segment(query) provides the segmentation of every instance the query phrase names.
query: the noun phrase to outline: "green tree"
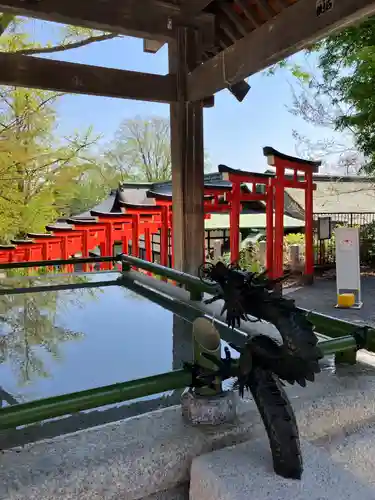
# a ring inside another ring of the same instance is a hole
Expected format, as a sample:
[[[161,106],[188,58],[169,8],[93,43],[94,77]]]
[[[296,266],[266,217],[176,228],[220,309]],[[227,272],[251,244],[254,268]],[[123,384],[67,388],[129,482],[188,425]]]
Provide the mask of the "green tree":
[[[356,145],[355,133],[349,126],[343,130],[337,131],[337,118],[345,113],[342,104],[334,102],[329,95],[321,92],[321,77],[311,71],[308,84],[305,79],[299,80],[297,85],[292,85],[292,105],[287,108],[295,116],[302,118],[305,122],[321,130],[323,137],[317,140],[303,134],[298,130],[293,130],[293,136],[296,142],[296,149],[297,155],[303,158],[314,160],[319,159],[323,162],[320,171],[340,175],[353,175],[360,171],[364,163],[364,157]]]
[[[97,141],[98,137],[94,136],[91,128],[81,133],[75,133],[67,137],[60,137],[57,132],[57,116],[55,105],[61,94],[41,90],[27,89],[16,87],[0,87],[0,210],[0,240],[4,242],[15,236],[20,237],[31,231],[44,231],[46,224],[54,220],[59,216],[68,212],[72,198],[77,197],[77,191],[82,185],[79,180],[90,178],[90,174],[98,169],[90,154],[90,149]],[[41,50],[38,44],[30,40],[29,36],[23,29],[23,22],[18,20],[10,23],[7,31],[0,37],[0,50],[10,52]]]
[[[88,168],[83,170],[72,187],[70,192],[71,196],[69,206],[65,215],[73,216],[84,212],[92,208],[106,198],[112,188],[116,188],[121,180],[121,177],[117,171],[111,167],[99,163],[94,165],[88,165]]]
[[[367,168],[374,171],[375,165],[375,99],[373,90],[375,85],[375,16],[360,24],[350,27],[334,36],[329,37],[315,48],[320,51],[319,66],[322,72],[322,87],[319,91],[329,93],[334,104],[344,103],[343,113],[338,114],[335,124],[338,131],[351,130],[355,136],[356,145],[368,160]]]
[[[154,116],[148,117],[142,117],[138,116],[132,119],[127,119],[123,121],[115,134],[114,140],[109,144],[108,149],[105,155],[107,164],[115,170],[123,181],[130,180],[153,182],[170,180],[172,175],[171,153],[170,146],[170,123],[168,118]],[[210,165],[208,155],[205,153],[205,169],[209,171]]]
[[[372,17],[358,25],[354,25],[327,38],[310,48],[306,53],[312,56],[317,67],[313,70],[291,65],[283,61],[280,66],[288,66],[302,85],[302,91],[295,93],[292,112],[304,118],[307,122],[328,128],[335,132],[336,140],[329,139],[314,145],[328,153],[329,148],[338,149],[344,168],[350,173],[361,168],[371,174],[375,169],[375,99],[373,91],[375,84],[375,17]],[[306,138],[302,138],[302,144],[307,145]],[[341,139],[337,142],[337,134],[341,134]]]
[[[169,180],[171,177],[171,164],[169,120],[162,117],[150,117],[148,118],[136,117],[133,119],[127,119],[123,121],[115,134],[114,140],[112,141],[106,154],[106,159],[108,163],[114,170],[118,172],[122,180],[137,180],[151,182]]]

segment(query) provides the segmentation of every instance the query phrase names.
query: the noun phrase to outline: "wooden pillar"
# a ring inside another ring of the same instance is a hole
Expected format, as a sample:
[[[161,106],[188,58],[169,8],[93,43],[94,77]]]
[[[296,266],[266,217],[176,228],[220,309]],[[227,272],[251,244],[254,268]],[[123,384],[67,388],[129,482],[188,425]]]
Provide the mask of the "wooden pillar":
[[[203,109],[202,102],[187,102],[187,96],[186,81],[188,72],[194,69],[200,62],[199,36],[193,28],[180,27],[177,31],[176,41],[169,44],[169,72],[176,75],[177,85],[177,102],[170,106],[171,133],[172,179],[173,199],[173,256],[175,268],[196,275],[199,267],[204,261],[204,158],[203,135]]]

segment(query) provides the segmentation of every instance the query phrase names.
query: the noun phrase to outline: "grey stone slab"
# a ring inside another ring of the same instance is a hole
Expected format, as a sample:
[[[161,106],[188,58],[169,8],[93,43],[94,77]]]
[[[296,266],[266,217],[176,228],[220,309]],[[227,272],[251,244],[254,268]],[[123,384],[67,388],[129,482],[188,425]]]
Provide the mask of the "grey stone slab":
[[[179,487],[164,491],[156,493],[141,500],[189,500],[189,482]]]
[[[276,475],[273,470],[271,457],[267,441],[263,439],[244,443],[195,458],[192,463],[190,489],[190,500],[295,500],[375,500],[375,490],[364,483],[349,471],[334,463],[329,454],[324,450],[305,442],[302,445],[304,460],[304,473],[301,481],[289,480]]]
[[[355,432],[348,435],[334,436],[327,440],[320,440],[319,444],[325,448],[335,462],[339,463],[374,488],[375,488],[375,423],[362,427]]]
[[[217,427],[195,427],[183,421],[180,407],[172,407],[96,428],[15,449],[7,450],[0,454],[0,500],[94,500],[99,499],[118,500],[136,500],[175,488],[188,482],[191,463],[194,457],[231,445],[264,436],[264,429],[257,410],[251,399],[239,403],[237,422]],[[305,389],[291,386],[288,390],[298,420],[301,436],[309,440],[317,440],[356,431],[360,427],[375,420],[375,370],[371,367],[359,365],[340,369],[336,374],[325,372],[319,375],[316,382]]]

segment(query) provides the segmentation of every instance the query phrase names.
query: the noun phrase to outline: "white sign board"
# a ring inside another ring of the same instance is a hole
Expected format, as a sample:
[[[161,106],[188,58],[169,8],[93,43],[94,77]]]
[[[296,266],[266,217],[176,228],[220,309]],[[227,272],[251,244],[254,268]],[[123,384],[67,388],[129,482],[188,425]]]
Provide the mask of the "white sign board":
[[[360,266],[359,230],[358,228],[341,227],[335,229],[336,251],[336,270],[337,292],[338,296],[344,293],[353,293],[355,297],[355,307],[359,309],[362,305],[361,299]]]

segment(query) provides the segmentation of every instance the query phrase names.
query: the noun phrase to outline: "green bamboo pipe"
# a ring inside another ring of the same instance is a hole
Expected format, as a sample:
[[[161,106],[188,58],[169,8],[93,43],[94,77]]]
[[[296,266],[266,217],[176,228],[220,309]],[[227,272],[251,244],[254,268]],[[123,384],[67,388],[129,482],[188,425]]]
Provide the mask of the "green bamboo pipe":
[[[120,279],[105,281],[93,281],[78,283],[64,283],[48,285],[35,286],[12,288],[0,288],[0,296],[7,295],[32,294],[37,293],[49,292],[64,291],[68,291],[77,289],[81,289],[102,288],[110,286],[117,286],[121,285],[121,277]]]
[[[23,403],[0,409],[0,430],[3,430],[29,424],[40,421],[107,405],[130,400],[189,386],[191,382],[191,374],[183,370],[175,371],[131,381],[69,394]],[[353,337],[349,336],[330,340],[322,341],[319,345],[325,355],[356,349],[356,343]]]
[[[175,371],[131,381],[69,394],[23,403],[0,409],[0,430],[12,428],[33,423],[40,421],[107,405],[131,400],[143,397],[189,386],[191,382],[191,374],[182,370]]]
[[[116,257],[91,257],[83,258],[79,257],[77,258],[73,257],[68,259],[42,260],[38,261],[14,262],[0,263],[0,270],[15,269],[26,268],[47,267],[68,265],[81,264],[89,264],[109,262],[115,262],[119,259]]]
[[[367,343],[366,348],[371,351],[375,352],[375,329],[362,325],[358,325],[331,316],[301,308],[298,309],[307,314],[308,318],[315,326],[316,332],[334,338],[350,335],[355,332],[361,331],[361,329],[368,328],[367,337]],[[126,272],[133,266],[151,272],[160,276],[168,278],[199,292],[203,293],[214,294],[220,291],[220,287],[215,285],[211,286],[202,282],[199,278],[183,272],[163,266],[145,261],[141,259],[123,254],[121,257],[123,263],[129,267],[124,269],[124,274],[126,277]]]
[[[318,343],[318,346],[321,350],[325,357],[326,356],[335,354],[338,352],[352,351],[357,349],[357,344],[354,337],[350,336],[345,336],[327,340],[324,340]]]
[[[123,269],[125,273],[129,270],[131,266],[151,272],[162,277],[170,279],[195,290],[205,293],[210,293],[212,294],[219,290],[219,287],[215,285],[211,286],[204,283],[197,277],[172,268],[166,267],[159,264],[149,262],[139,258],[123,254],[120,257],[123,263]]]

